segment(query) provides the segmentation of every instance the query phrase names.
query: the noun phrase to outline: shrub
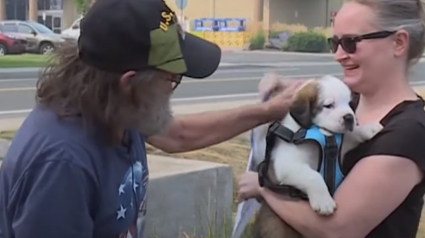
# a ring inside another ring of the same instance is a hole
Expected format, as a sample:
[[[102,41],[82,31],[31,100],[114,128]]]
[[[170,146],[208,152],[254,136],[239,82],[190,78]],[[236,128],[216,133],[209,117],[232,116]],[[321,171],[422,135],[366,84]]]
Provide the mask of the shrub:
[[[278,31],[275,31],[271,30],[269,33],[269,37],[270,39],[273,38],[279,38],[279,34],[282,32]]]
[[[327,42],[327,38],[323,34],[312,31],[308,31],[306,32],[301,32],[295,33],[288,38],[287,43],[283,46],[283,50],[301,52],[309,52],[314,53],[327,52],[329,51],[329,47]]]
[[[250,49],[252,50],[259,49],[263,49],[264,47],[265,39],[265,35],[263,31],[262,30],[258,30],[257,33],[250,38]]]
[[[333,33],[333,32],[332,28],[328,27],[327,28],[321,27],[317,27],[313,28],[313,30],[314,32],[322,34],[328,38],[328,37],[332,37]]]

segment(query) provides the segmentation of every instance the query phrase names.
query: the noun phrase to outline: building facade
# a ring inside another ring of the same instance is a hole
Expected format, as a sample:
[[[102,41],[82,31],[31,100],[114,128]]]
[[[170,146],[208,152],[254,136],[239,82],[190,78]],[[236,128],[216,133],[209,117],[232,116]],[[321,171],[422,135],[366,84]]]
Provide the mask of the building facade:
[[[341,4],[342,0],[166,0],[170,7],[176,11],[180,19],[186,19],[190,22],[197,18],[244,18],[249,22],[262,25],[263,29],[269,30],[274,23],[297,24],[301,24],[310,27],[325,27],[331,25],[331,16],[332,12],[337,11]],[[80,16],[76,8],[75,0],[0,0],[0,20],[10,19],[33,20],[44,24],[56,32],[59,32],[71,26],[75,19]]]
[[[331,25],[331,16],[332,12],[336,11],[341,7],[343,0],[166,0],[169,6],[175,10],[177,14],[190,20],[198,18],[245,18],[249,22],[256,24],[261,23],[264,30],[269,30],[274,23],[297,24],[301,24],[310,27],[326,27]]]

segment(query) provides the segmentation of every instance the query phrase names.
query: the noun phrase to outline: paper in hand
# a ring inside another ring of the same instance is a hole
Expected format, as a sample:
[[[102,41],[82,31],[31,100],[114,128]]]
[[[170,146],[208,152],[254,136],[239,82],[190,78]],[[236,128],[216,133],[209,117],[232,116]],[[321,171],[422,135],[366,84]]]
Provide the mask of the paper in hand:
[[[251,199],[246,200],[239,204],[238,207],[237,214],[235,220],[232,236],[231,238],[241,238],[241,237],[243,233],[250,221],[253,216],[260,206],[260,204],[255,198],[251,198]],[[253,157],[253,149],[254,147],[252,146],[253,140],[253,131],[251,131],[251,151],[249,157],[246,171],[255,171],[254,165],[255,165]]]

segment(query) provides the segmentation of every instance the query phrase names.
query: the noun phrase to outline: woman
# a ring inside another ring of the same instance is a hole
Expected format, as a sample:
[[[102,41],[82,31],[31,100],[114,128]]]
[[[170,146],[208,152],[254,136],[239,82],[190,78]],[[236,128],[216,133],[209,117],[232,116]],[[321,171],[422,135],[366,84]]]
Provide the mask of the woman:
[[[366,142],[347,154],[342,163],[343,171],[346,177],[334,196],[338,208],[332,216],[326,217],[316,214],[305,201],[290,201],[258,185],[258,174],[250,172],[242,176],[240,183],[240,198],[262,197],[279,216],[306,237],[311,238],[321,237],[326,238],[342,237],[347,238],[415,238],[421,214],[425,184],[423,173],[425,166],[425,122],[424,101],[415,94],[408,81],[408,69],[420,59],[424,50],[425,34],[425,18],[424,9],[420,0],[350,0],[343,5],[335,19],[333,45],[336,60],[341,64],[344,70],[344,80],[354,92],[358,93],[353,102],[359,124],[366,124],[372,122],[380,122],[385,128],[370,141]]]

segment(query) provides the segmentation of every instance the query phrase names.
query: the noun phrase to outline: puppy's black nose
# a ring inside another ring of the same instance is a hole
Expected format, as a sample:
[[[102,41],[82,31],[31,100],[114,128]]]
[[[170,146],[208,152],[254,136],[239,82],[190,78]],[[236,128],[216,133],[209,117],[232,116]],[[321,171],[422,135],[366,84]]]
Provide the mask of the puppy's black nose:
[[[354,116],[351,114],[347,114],[343,116],[344,123],[344,127],[351,131],[353,130],[354,124]]]

